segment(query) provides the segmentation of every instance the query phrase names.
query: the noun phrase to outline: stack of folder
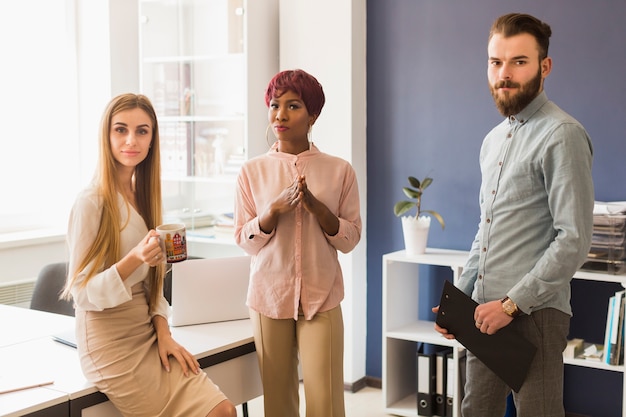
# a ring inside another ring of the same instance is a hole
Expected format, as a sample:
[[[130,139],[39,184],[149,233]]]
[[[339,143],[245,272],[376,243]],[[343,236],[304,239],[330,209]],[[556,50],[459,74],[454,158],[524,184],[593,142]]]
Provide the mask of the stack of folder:
[[[417,351],[417,405],[418,415],[423,416],[433,416],[446,417],[453,416],[454,379],[456,375],[457,366],[453,356],[452,348],[440,348],[434,352],[426,353],[423,348]]]
[[[596,202],[594,208],[594,221],[591,247],[586,262],[582,265],[582,269],[613,274],[619,274],[626,273],[626,202]]]

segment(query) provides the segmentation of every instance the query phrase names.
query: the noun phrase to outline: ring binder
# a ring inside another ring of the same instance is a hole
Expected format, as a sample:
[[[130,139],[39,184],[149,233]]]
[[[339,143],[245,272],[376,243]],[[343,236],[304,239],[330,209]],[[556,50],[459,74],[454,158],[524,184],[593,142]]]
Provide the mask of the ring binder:
[[[433,354],[418,352],[417,357],[417,410],[419,416],[434,416],[434,405],[436,376],[435,369],[435,355]]]

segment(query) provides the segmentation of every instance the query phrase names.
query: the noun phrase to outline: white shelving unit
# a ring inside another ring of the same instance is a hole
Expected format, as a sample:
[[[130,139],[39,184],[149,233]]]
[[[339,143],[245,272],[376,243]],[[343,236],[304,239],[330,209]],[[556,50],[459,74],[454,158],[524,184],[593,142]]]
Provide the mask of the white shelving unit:
[[[426,320],[419,320],[419,296],[420,288],[419,269],[420,265],[442,266],[451,268],[450,281],[457,283],[469,252],[453,250],[428,248],[425,254],[410,256],[403,251],[394,252],[383,255],[383,298],[382,303],[383,313],[382,386],[385,411],[390,414],[410,417],[417,416],[416,355],[418,342],[436,345],[453,347],[454,359],[458,362],[460,352],[464,349],[458,342],[447,340],[434,330],[434,322]],[[619,283],[626,286],[626,275],[614,275],[583,271],[579,271],[575,274],[574,279]],[[574,359],[566,359],[565,364],[598,369],[626,374],[624,365],[616,366],[597,362]],[[453,404],[454,417],[460,416],[460,386],[457,372],[454,385]],[[623,400],[622,415],[626,417],[626,401]],[[622,395],[626,399],[626,379],[623,384]]]
[[[265,152],[268,148],[263,135],[267,124],[267,110],[263,103],[263,94],[269,80],[279,69],[278,38],[278,0],[146,0],[139,0],[139,55],[141,92],[149,97],[154,105],[159,119],[164,220],[185,222],[188,230],[203,229],[211,226],[219,215],[233,211],[235,180],[241,166],[245,160]],[[218,245],[219,239],[212,239],[211,246]],[[199,246],[206,239],[198,239]]]

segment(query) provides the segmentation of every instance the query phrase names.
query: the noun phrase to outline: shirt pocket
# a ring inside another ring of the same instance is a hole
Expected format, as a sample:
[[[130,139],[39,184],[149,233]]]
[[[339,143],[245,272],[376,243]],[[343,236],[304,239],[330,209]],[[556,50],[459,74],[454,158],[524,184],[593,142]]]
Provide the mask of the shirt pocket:
[[[533,196],[536,194],[536,182],[535,177],[536,173],[528,163],[512,163],[502,175],[498,185],[497,198],[501,203],[521,201]]]

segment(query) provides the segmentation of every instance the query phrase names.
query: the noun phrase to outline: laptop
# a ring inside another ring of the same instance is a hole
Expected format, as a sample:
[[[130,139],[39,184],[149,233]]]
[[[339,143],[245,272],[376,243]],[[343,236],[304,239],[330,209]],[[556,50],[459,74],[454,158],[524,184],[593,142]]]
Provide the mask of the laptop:
[[[57,333],[52,335],[53,340],[62,344],[75,348],[77,348],[77,345],[75,331],[67,331],[65,332]]]
[[[236,256],[232,257],[200,259],[190,259],[172,264],[172,311],[170,319],[172,326],[181,326],[234,320],[249,319],[249,312],[246,303],[250,269],[250,256]]]

